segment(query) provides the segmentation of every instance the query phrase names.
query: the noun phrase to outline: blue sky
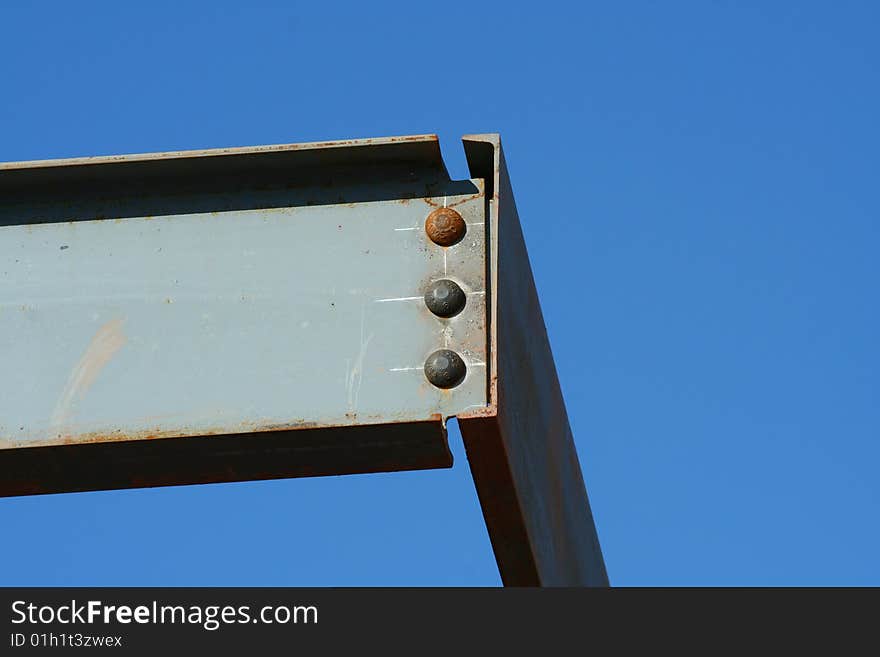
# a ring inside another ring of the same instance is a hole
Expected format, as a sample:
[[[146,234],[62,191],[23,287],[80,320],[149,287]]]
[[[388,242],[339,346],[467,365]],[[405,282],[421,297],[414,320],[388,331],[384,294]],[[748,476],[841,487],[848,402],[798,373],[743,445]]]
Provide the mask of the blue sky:
[[[437,132],[453,175],[468,177],[458,137],[471,132],[501,132],[563,388],[613,585],[880,585],[880,394],[880,268],[878,4],[869,2],[416,3],[158,2],[6,2],[0,9],[0,161]],[[497,585],[499,580],[456,427],[451,430],[455,468],[441,471],[0,499],[0,585]]]

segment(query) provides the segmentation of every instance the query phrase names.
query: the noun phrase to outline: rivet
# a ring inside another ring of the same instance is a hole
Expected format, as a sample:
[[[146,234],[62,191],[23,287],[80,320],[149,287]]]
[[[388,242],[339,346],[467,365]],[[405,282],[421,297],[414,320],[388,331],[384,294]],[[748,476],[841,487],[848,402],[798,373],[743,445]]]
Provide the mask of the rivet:
[[[425,375],[429,382],[439,388],[446,389],[455,387],[462,382],[466,374],[467,369],[463,360],[456,352],[446,349],[442,349],[432,353],[427,359],[424,366]]]
[[[460,214],[455,210],[448,208],[438,208],[429,214],[426,220],[425,229],[430,239],[435,243],[441,246],[450,246],[461,240],[464,236],[466,232],[466,223]]]
[[[464,308],[466,304],[466,295],[459,285],[451,280],[444,279],[433,282],[430,286],[424,297],[426,305],[431,312],[440,317],[447,318],[452,317],[460,313]]]

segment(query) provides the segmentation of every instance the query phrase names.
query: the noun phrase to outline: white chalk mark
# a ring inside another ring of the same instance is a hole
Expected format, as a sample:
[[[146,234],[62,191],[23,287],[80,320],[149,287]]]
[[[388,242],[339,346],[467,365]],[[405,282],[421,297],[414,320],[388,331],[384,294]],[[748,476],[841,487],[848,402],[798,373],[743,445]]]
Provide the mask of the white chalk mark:
[[[444,208],[447,208],[447,196],[444,196],[444,200],[443,205]]]
[[[467,223],[468,226],[480,226],[484,225],[484,222],[474,222],[470,223]]]
[[[422,228],[419,226],[415,227],[412,227],[396,228],[393,230],[397,232],[402,231],[412,231],[419,230]]]
[[[469,366],[476,367],[485,367],[487,363],[481,362],[474,362],[472,363],[468,363]]]
[[[485,291],[474,291],[476,292],[471,292],[467,293],[467,295],[472,296],[476,296],[485,295]]]
[[[404,297],[392,298],[378,299],[373,301],[376,303],[381,303],[392,302],[405,301],[420,300],[424,298],[420,296],[414,296],[412,297]]]
[[[448,274],[447,269],[447,253],[446,249],[443,250],[444,268],[444,275]]]
[[[422,370],[425,368],[421,367],[404,367],[400,368],[391,368],[387,371],[393,372],[408,371]]]

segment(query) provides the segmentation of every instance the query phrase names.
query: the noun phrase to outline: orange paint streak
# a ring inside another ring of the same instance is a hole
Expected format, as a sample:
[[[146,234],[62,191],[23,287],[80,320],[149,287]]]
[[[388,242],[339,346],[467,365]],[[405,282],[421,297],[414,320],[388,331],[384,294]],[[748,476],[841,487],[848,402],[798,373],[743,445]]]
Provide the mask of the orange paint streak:
[[[123,332],[124,319],[119,318],[107,322],[97,331],[80,359],[72,371],[52,415],[51,426],[55,428],[62,426],[69,420],[77,401],[82,399],[97,379],[101,372],[114,356],[126,344],[126,338]]]

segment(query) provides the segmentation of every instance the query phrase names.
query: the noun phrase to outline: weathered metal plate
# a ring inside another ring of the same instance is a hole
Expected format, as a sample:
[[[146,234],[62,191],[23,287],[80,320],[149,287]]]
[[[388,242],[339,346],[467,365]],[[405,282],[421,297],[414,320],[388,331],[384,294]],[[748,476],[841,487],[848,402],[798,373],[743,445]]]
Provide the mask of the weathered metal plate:
[[[15,213],[7,209],[0,227],[0,354],[7,376],[0,378],[0,448],[163,437],[246,433],[311,427],[413,422],[452,415],[487,404],[484,201],[481,180],[474,180],[467,194],[445,194],[443,184],[419,198],[246,209],[147,216],[107,215],[96,221],[64,211],[71,221],[14,225]],[[428,383],[421,369],[427,355],[444,346],[463,355],[469,371],[462,385],[444,392]],[[451,320],[440,320],[427,309],[422,297],[427,283],[442,277],[454,279],[469,294],[465,312]],[[430,210],[443,205],[456,208],[469,224],[464,241],[444,249],[427,240],[423,224]],[[462,184],[449,184],[447,191],[461,191]]]
[[[463,143],[472,175],[486,179],[490,244],[490,406],[465,412],[458,419],[472,473],[504,585],[553,586],[608,586],[608,577],[542,313],[499,136],[490,134],[465,136]]]

